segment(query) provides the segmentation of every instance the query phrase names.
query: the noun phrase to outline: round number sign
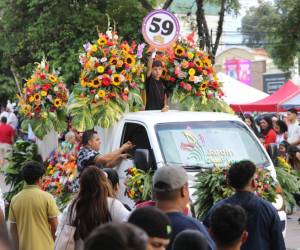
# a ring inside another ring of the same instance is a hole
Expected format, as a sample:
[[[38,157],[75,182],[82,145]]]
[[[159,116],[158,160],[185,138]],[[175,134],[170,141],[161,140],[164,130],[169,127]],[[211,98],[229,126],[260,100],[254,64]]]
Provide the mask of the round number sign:
[[[155,47],[160,48],[164,48],[169,46],[173,44],[177,39],[180,33],[180,28],[178,20],[173,14],[167,11],[163,10],[155,10],[147,15],[144,19],[143,24],[142,30],[143,36],[147,43]]]

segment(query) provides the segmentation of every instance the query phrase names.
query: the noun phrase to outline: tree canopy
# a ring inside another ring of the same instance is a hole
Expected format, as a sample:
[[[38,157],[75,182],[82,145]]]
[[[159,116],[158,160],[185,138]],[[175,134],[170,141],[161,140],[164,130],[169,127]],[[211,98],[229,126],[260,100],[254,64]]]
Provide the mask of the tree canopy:
[[[242,21],[242,30],[244,42],[250,47],[264,47],[269,52],[277,66],[283,70],[286,71],[294,67],[295,59],[300,57],[300,2],[292,0],[278,0],[273,4],[261,0],[258,7],[252,7]]]

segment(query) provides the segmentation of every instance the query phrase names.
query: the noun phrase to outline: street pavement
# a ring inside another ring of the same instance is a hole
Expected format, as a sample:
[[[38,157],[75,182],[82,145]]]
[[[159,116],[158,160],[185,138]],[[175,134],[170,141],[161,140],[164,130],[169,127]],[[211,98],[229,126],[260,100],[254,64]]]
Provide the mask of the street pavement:
[[[296,212],[295,212],[291,215],[288,216],[287,225],[287,231],[285,241],[286,239],[286,246],[287,250],[300,250],[300,225],[298,221],[298,220],[300,217],[300,208],[298,208]]]

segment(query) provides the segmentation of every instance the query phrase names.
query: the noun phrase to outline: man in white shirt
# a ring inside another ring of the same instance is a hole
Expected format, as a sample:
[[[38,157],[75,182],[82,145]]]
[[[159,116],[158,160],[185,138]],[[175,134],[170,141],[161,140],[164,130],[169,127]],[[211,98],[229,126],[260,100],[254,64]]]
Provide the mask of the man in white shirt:
[[[295,146],[300,147],[300,128],[299,124],[297,120],[297,110],[293,109],[289,109],[287,113],[288,131],[288,139],[287,139],[291,146]]]

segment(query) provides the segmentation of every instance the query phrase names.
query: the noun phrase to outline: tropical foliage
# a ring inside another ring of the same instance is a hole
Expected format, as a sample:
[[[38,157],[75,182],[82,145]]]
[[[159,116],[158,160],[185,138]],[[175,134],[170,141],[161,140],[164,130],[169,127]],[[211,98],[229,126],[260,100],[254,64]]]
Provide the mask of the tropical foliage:
[[[217,167],[210,170],[198,173],[195,181],[196,183],[195,188],[196,190],[194,194],[196,198],[196,200],[194,204],[197,218],[202,219],[208,210],[217,202],[232,195],[234,192],[233,188],[230,187],[227,181],[227,176],[228,168],[219,168]],[[271,202],[274,202],[276,197],[276,193],[278,190],[275,183],[268,170],[259,168],[257,171],[257,175],[256,179],[257,183],[257,189],[256,194],[261,197]]]
[[[21,140],[17,140],[13,146],[13,151],[11,156],[8,160],[9,162],[8,166],[4,169],[5,179],[5,184],[11,187],[8,192],[4,193],[4,197],[6,201],[10,203],[12,197],[22,190],[24,185],[24,181],[22,175],[22,171],[24,163],[28,161],[37,159],[38,155],[37,150],[37,145],[33,143]]]
[[[67,126],[65,109],[68,98],[68,91],[62,80],[54,70],[50,73],[50,65],[44,60],[39,64],[37,65],[33,74],[30,79],[27,80],[22,91],[18,97],[19,99],[19,108],[20,112],[25,118],[24,122],[30,124],[35,135],[40,139],[41,139],[49,132],[53,129],[58,132],[62,132],[66,130]]]
[[[80,62],[82,66],[82,71],[80,77],[80,83],[75,88],[69,101],[68,109],[72,119],[72,125],[79,131],[84,131],[92,128],[97,125],[105,128],[109,127],[119,120],[125,111],[135,111],[142,107],[143,104],[140,91],[143,87],[144,76],[143,71],[144,67],[140,60],[142,56],[144,45],[138,45],[134,42],[130,43],[120,40],[117,34],[113,33],[110,36],[100,33],[97,41],[93,43],[88,43],[84,45],[84,51],[80,55]]]

